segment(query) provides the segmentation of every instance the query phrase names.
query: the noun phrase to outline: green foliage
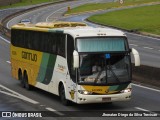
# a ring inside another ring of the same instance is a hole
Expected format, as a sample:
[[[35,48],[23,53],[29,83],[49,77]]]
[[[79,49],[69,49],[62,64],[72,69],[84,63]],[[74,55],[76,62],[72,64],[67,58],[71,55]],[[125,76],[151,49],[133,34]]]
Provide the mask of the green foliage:
[[[106,13],[104,14],[91,16],[90,18],[87,18],[91,21],[102,24],[112,26],[116,26],[116,27],[125,29],[130,30],[137,30],[141,32],[146,32],[154,34],[156,34],[160,35],[160,21],[159,23],[160,17],[160,5],[150,5],[152,6],[148,6],[136,8],[128,9],[117,11]]]
[[[21,2],[9,5],[10,6],[6,6],[0,7],[0,9],[8,8],[17,7],[31,5],[40,4],[41,3],[52,2],[59,1],[57,0],[21,0]]]
[[[103,3],[90,3],[74,8],[67,12],[66,14],[72,14],[81,12],[90,11],[97,10],[101,10],[108,9],[116,7],[121,7],[131,5],[136,5],[146,3],[156,2],[160,2],[160,0],[124,0],[124,4],[120,4],[119,1],[115,2],[111,2],[107,3],[109,2]]]

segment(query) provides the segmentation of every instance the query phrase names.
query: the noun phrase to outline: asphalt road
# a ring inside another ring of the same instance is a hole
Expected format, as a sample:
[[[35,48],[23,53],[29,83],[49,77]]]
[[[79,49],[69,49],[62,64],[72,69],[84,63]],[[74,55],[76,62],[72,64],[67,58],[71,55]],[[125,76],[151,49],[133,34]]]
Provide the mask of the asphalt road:
[[[56,96],[36,88],[31,91],[28,91],[20,87],[20,83],[16,80],[11,77],[10,68],[10,54],[9,50],[10,46],[9,42],[4,41],[4,39],[0,37],[0,56],[1,54],[0,61],[0,97],[1,95],[0,104],[0,110],[22,110],[29,111],[33,110],[38,111],[51,111],[61,117],[65,116],[67,114],[72,114],[73,111],[86,111],[87,115],[90,116],[94,116],[94,113],[101,111],[115,111],[147,111],[145,112],[150,113],[153,111],[157,113],[160,111],[160,90],[157,90],[148,88],[140,87],[142,86],[133,85],[133,92],[131,101],[127,102],[116,102],[110,105],[106,104],[98,104],[80,105],[74,104],[70,106],[63,106],[60,102],[59,98]],[[47,9],[51,8],[48,11],[44,8],[25,14],[22,18],[22,16],[16,18],[11,21],[10,20],[9,27],[12,23],[13,24],[24,17],[25,18],[31,17],[32,22],[37,22],[46,20],[51,21],[54,16],[56,16],[60,17],[60,16],[66,9],[68,5],[76,3],[76,2],[81,3],[81,1],[75,1],[74,3],[70,2],[51,6],[51,7],[47,8]],[[149,38],[147,37],[143,37],[132,34],[127,34],[129,38],[129,41],[134,41],[129,44],[135,44],[131,46],[133,46],[143,51],[144,50],[144,56],[147,56],[149,59],[152,55],[151,55],[147,53],[157,54],[159,54],[153,51],[155,50],[156,52],[156,45],[158,49],[158,44],[159,44],[158,40]],[[151,120],[159,120],[159,118],[157,117],[136,117],[132,117],[128,119]],[[93,117],[89,117],[88,119],[95,119],[101,120],[101,119],[105,120],[109,118],[97,117],[99,118]],[[117,120],[126,119],[128,118],[120,117],[112,117],[111,120]],[[154,49],[149,49],[145,48],[144,47],[139,45],[151,45],[146,47],[154,47]],[[79,120],[87,119],[86,118],[82,116],[82,117],[75,118]],[[73,116],[73,118],[53,118],[56,119],[75,119]],[[140,40],[142,41],[141,44],[137,44]],[[150,43],[145,42],[145,40],[150,41]],[[9,97],[5,95],[8,93]],[[66,113],[65,111],[71,111]],[[94,112],[89,112],[89,111],[93,111]],[[154,54],[153,57],[156,56]]]

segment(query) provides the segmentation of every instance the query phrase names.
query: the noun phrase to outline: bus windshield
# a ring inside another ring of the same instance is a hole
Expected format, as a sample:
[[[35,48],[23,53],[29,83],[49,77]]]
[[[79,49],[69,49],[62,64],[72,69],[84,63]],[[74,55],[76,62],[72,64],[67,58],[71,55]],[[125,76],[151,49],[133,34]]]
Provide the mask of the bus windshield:
[[[120,53],[122,54],[81,54],[80,57],[80,62],[79,79],[79,83],[90,84],[118,84],[128,82],[132,81],[131,80],[131,68],[130,59],[130,55]]]
[[[125,37],[92,37],[88,38],[77,38],[77,49],[80,55],[80,62],[79,79],[79,83],[90,84],[118,84],[131,81],[131,71],[130,54],[131,53],[127,52],[129,48],[128,47],[127,41]]]
[[[125,37],[94,37],[92,38],[78,38],[77,41],[77,46],[78,52],[107,52],[105,51],[110,52],[121,51],[125,51],[127,50],[126,39]]]

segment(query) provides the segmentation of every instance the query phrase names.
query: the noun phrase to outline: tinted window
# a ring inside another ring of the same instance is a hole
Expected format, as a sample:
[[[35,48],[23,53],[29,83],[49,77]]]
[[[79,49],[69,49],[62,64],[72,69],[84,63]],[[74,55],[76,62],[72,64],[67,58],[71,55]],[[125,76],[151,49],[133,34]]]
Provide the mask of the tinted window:
[[[65,36],[67,35],[60,33],[55,33],[45,32],[41,32],[25,30],[13,30],[12,28],[11,33],[11,42],[14,46],[21,47],[29,49],[31,49],[39,51],[46,52],[54,54],[57,54],[61,56],[65,57]]]
[[[68,35],[67,36],[67,60],[69,72],[72,79],[74,82],[76,79],[76,72],[73,66],[73,58],[74,44],[74,40],[72,36]]]

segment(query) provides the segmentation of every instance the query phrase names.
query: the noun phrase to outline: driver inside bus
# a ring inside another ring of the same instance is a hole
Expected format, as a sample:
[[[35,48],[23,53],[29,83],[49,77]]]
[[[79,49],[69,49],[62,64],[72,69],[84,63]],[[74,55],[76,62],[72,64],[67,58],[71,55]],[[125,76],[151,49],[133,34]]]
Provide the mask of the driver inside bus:
[[[101,67],[99,65],[97,61],[96,61],[94,65],[93,67],[92,65],[92,73],[94,74],[101,71]]]

